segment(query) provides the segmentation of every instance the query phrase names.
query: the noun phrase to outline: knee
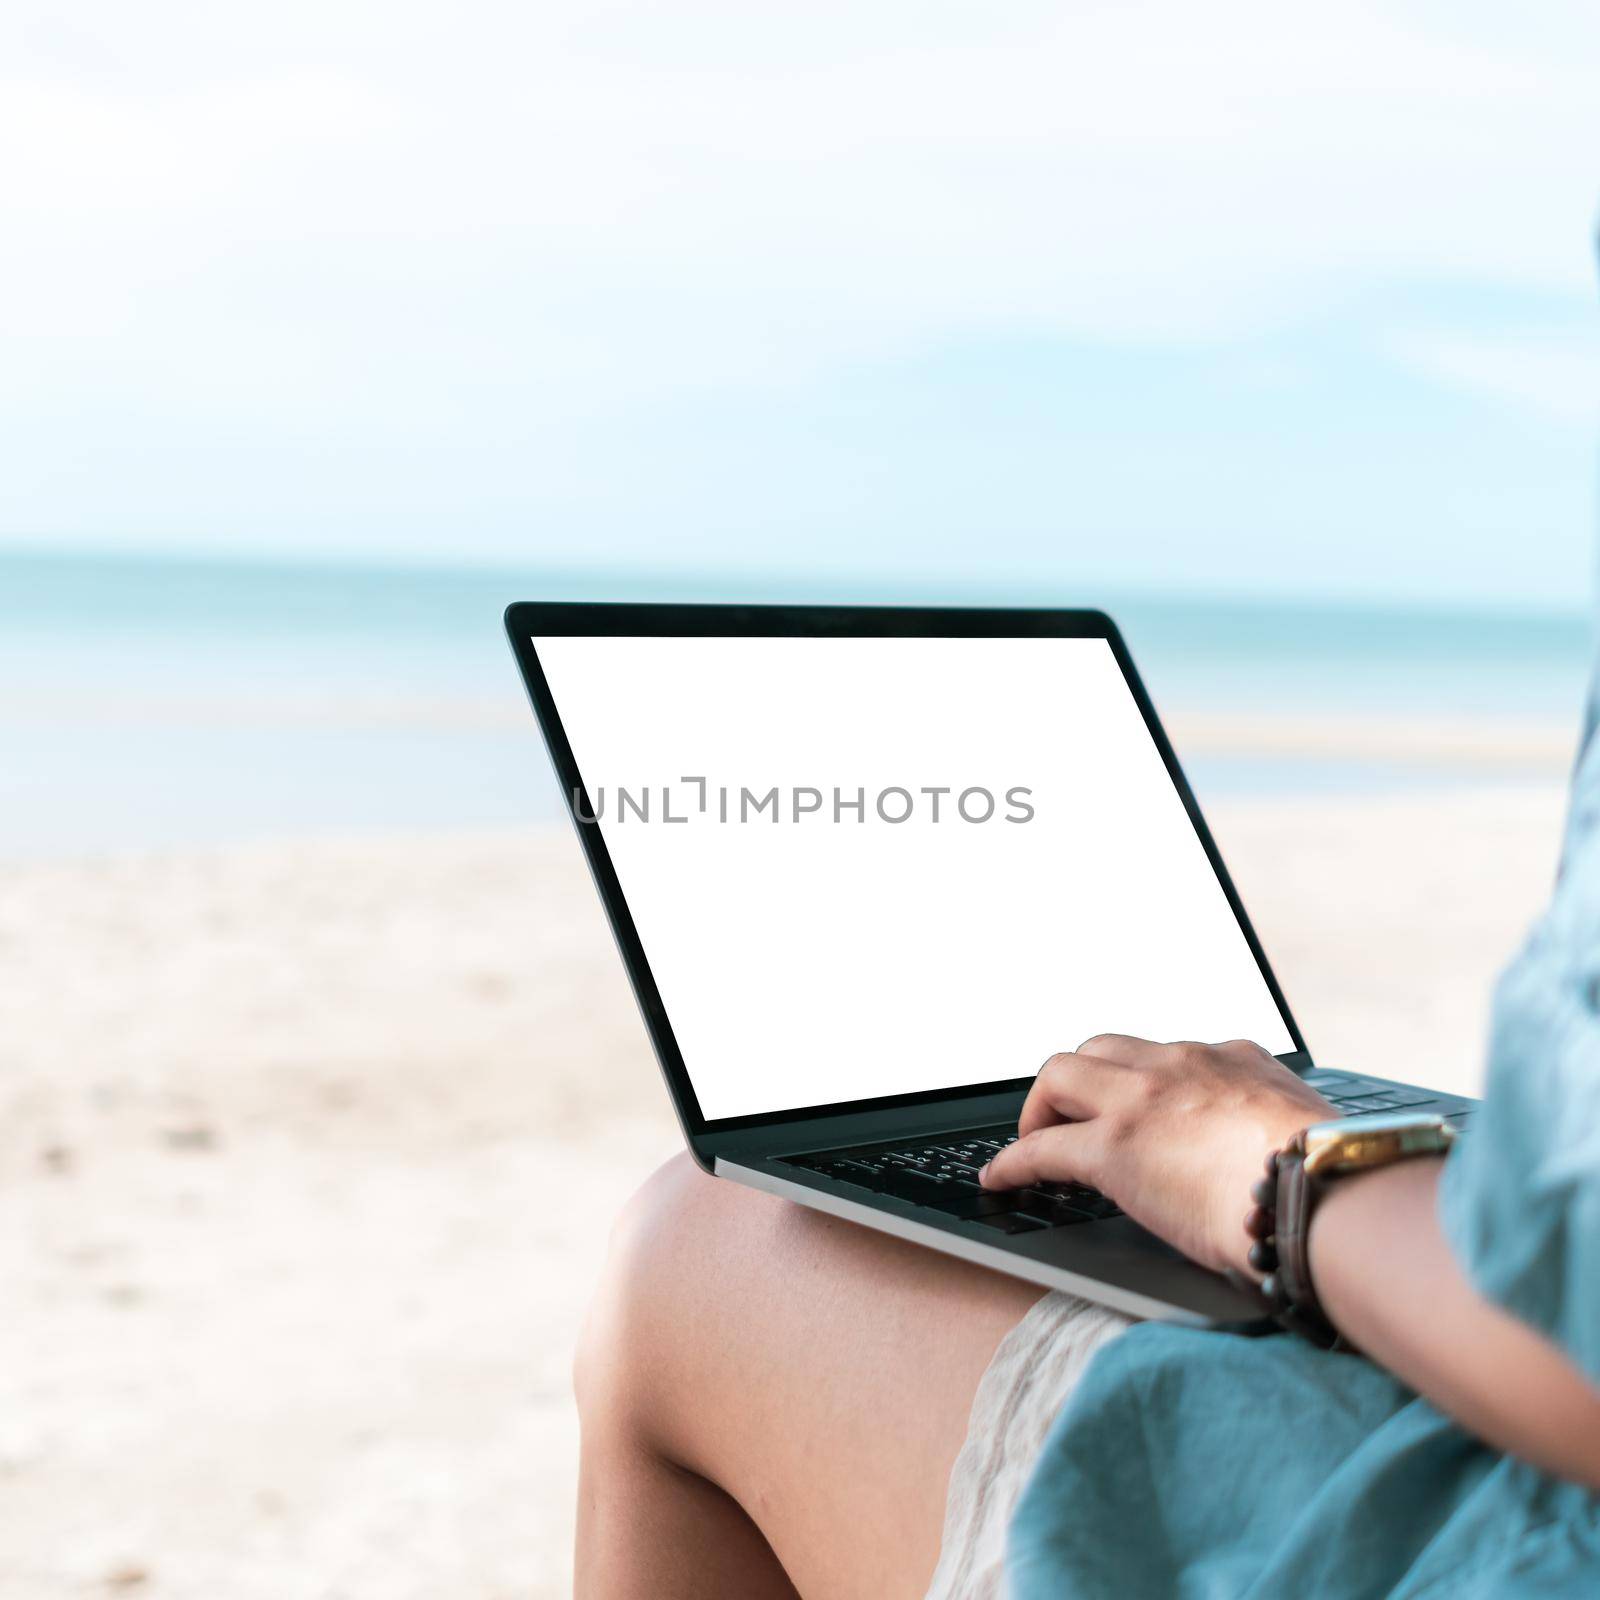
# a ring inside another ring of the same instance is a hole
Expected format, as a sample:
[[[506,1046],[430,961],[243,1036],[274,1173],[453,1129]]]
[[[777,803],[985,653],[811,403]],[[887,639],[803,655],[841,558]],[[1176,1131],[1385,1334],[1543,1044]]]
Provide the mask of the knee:
[[[573,1376],[580,1417],[586,1433],[620,1425],[633,1430],[645,1425],[651,1404],[666,1384],[675,1348],[684,1336],[685,1313],[695,1293],[689,1255],[705,1245],[704,1213],[717,1203],[713,1192],[725,1187],[704,1173],[685,1153],[659,1167],[629,1200],[613,1225],[601,1277],[585,1319],[575,1355]]]

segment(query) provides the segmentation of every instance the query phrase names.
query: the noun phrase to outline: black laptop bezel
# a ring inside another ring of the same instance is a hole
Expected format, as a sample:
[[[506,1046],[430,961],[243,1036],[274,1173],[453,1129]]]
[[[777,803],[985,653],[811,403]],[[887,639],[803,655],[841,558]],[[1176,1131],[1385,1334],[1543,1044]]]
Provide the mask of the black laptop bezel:
[[[1117,626],[1107,614],[1095,609],[992,608],[527,601],[506,608],[505,628],[575,828],[653,1046],[686,1134],[692,1140],[746,1129],[935,1105],[1026,1090],[1032,1076],[708,1120],[703,1113],[599,826],[581,821],[596,815],[534,645],[535,636],[640,637],[866,637],[1095,638],[1108,642],[1296,1048],[1278,1058],[1299,1072],[1311,1068],[1303,1037]]]

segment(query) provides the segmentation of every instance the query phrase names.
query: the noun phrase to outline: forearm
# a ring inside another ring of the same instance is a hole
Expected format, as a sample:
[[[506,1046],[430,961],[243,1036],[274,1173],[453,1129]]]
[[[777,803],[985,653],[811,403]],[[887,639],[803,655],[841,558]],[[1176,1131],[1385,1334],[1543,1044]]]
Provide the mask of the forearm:
[[[1600,1490],[1600,1394],[1552,1343],[1478,1294],[1452,1255],[1438,1221],[1435,1201],[1442,1160],[1402,1163],[1333,1185],[1315,1214],[1310,1237],[1311,1268],[1319,1297],[1332,1321],[1356,1346],[1487,1443],[1565,1478]]]

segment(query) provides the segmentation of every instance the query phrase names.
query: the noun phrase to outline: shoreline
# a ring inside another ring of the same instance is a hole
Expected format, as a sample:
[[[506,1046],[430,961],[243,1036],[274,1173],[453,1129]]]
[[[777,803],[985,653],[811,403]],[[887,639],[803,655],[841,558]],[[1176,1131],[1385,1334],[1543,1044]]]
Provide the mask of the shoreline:
[[[103,707],[44,698],[22,709],[0,696],[0,720],[10,728],[17,761],[0,783],[0,806],[9,821],[0,862],[58,862],[245,847],[290,838],[365,840],[413,834],[439,838],[464,831],[565,824],[561,799],[530,713],[510,695],[501,698],[334,698],[117,700]],[[1286,803],[1565,783],[1576,749],[1575,719],[1533,723],[1505,718],[1167,709],[1165,719],[1176,750],[1206,808],[1260,800]],[[118,774],[114,797],[103,786],[107,770]]]
[[[1571,758],[1581,704],[1575,703],[1570,717],[1531,717],[1523,712],[1402,711],[1356,705],[1291,710],[1259,707],[1219,710],[1187,706],[1179,702],[1158,707],[1176,746],[1214,754],[1368,760],[1396,758],[1498,766],[1508,761],[1530,763],[1539,769]],[[0,723],[53,727],[67,721],[89,725],[208,729],[218,727],[334,729],[444,733],[501,731],[525,735],[536,729],[529,709],[512,695],[386,694],[151,694],[121,690],[114,698],[89,690],[77,693],[56,690],[17,695],[0,692]]]

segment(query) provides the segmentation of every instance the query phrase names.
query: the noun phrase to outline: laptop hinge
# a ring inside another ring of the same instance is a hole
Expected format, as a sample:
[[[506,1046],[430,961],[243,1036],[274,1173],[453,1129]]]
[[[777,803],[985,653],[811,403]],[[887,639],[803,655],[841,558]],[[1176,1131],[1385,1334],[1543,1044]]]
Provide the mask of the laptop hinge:
[[[904,1137],[935,1134],[948,1130],[1014,1122],[1025,1099],[1025,1087],[1005,1091],[816,1117],[776,1120],[734,1130],[720,1130],[693,1136],[690,1141],[694,1154],[709,1170],[718,1155],[760,1160],[771,1156]]]

